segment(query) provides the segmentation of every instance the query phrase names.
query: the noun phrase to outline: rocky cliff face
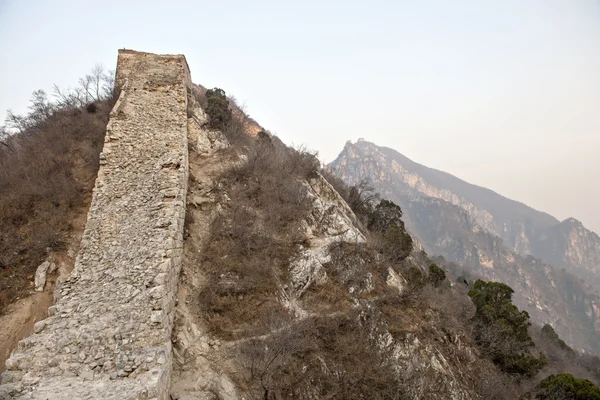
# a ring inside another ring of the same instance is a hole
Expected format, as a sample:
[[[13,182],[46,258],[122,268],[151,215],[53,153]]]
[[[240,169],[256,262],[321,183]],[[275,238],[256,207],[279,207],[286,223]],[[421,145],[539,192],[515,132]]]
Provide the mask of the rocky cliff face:
[[[600,328],[597,324],[598,317],[597,292],[580,278],[594,284],[598,282],[600,246],[597,235],[584,228],[578,221],[571,219],[561,222],[548,215],[534,210],[520,203],[504,198],[489,190],[466,183],[448,174],[419,165],[392,150],[362,141],[355,144],[348,143],[340,155],[331,165],[337,174],[349,184],[354,184],[364,178],[370,179],[383,197],[397,202],[402,206],[408,229],[418,237],[429,254],[441,255],[451,261],[463,264],[468,270],[486,278],[500,280],[512,286],[516,292],[515,302],[530,313],[535,323],[552,323],[564,338],[577,347],[600,352],[596,336]],[[564,268],[567,272],[551,267],[551,263]]]
[[[599,352],[598,336],[600,332],[597,291],[571,273],[555,268],[540,260],[530,256],[522,256],[504,245],[500,238],[491,234],[477,224],[466,211],[443,200],[423,197],[414,197],[404,202],[404,210],[409,229],[422,240],[429,254],[438,254],[449,260],[462,264],[464,268],[456,266],[446,265],[447,269],[452,271],[454,276],[462,275],[468,278],[477,276],[506,283],[515,290],[515,304],[528,311],[534,321],[540,324],[550,323],[563,338],[576,348]]]
[[[581,222],[573,218],[569,218],[545,230],[534,243],[532,253],[552,264],[566,269],[581,277],[598,289],[600,288],[600,237],[595,233],[585,228]]]

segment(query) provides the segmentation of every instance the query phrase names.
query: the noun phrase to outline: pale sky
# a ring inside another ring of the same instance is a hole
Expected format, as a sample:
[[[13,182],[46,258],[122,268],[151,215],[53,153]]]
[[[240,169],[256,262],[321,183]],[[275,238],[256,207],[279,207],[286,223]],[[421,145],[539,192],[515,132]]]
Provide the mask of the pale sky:
[[[158,53],[185,53],[195,82],[208,87],[221,87],[245,104],[250,115],[288,143],[304,144],[318,151],[325,163],[334,159],[348,139],[362,138],[397,150],[413,160],[493,190],[562,219],[573,216],[600,233],[600,0],[408,1],[215,1],[54,1],[0,0],[0,116],[7,109],[24,111],[32,91],[40,88],[50,91],[53,83],[63,87],[73,86],[96,62],[113,69],[119,47]]]

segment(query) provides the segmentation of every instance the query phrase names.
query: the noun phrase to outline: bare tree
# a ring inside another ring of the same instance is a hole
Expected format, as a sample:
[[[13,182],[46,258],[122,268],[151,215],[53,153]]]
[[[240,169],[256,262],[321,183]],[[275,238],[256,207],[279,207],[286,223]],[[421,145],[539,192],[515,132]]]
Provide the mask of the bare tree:
[[[56,84],[53,87],[53,95],[57,104],[58,108],[76,108],[85,106],[85,97],[82,91],[79,87],[65,91],[61,90]]]
[[[79,87],[75,89],[72,93],[75,99],[79,102],[80,106],[106,99],[112,96],[114,85],[114,71],[106,71],[101,64],[96,64],[89,73],[85,75],[85,77],[79,79]]]
[[[29,116],[33,123],[38,123],[48,118],[55,112],[56,108],[49,100],[44,90],[39,89],[33,92],[29,107],[28,107],[30,111]]]
[[[56,106],[49,101],[45,91],[40,89],[33,92],[28,108],[30,112],[26,115],[19,115],[14,113],[10,110],[7,111],[6,123],[7,127],[22,133],[38,125],[53,114],[56,110]],[[5,127],[5,134],[7,131]]]
[[[101,100],[101,94],[103,94],[103,83],[105,74],[102,65],[96,64],[89,73],[79,80],[80,85],[85,91],[86,96],[87,103]]]
[[[284,366],[290,367],[295,354],[309,350],[312,345],[307,334],[310,330],[311,324],[305,321],[295,324],[281,327],[264,336],[248,340],[240,346],[241,364],[249,373],[253,382],[257,385],[263,399],[267,400],[280,397],[280,390],[285,387],[296,386],[302,379],[301,374],[292,375],[280,373]]]
[[[78,86],[72,89],[63,90],[54,84],[52,93],[53,101],[49,100],[45,90],[38,90],[34,91],[30,100],[29,111],[26,115],[17,114],[9,110],[7,112],[5,132],[11,133],[10,130],[14,132],[23,133],[42,122],[54,114],[58,110],[62,109],[81,108],[85,107],[91,103],[107,100],[113,96],[114,81],[114,71],[105,71],[101,64],[97,64],[84,78],[80,78]]]
[[[379,195],[372,184],[369,179],[361,179],[356,185],[352,186],[349,190],[347,202],[363,226],[367,226],[369,217],[372,213],[375,205],[380,199]]]
[[[27,116],[16,114],[11,110],[7,110],[7,115],[5,121],[7,128],[20,133],[24,133],[30,125]]]

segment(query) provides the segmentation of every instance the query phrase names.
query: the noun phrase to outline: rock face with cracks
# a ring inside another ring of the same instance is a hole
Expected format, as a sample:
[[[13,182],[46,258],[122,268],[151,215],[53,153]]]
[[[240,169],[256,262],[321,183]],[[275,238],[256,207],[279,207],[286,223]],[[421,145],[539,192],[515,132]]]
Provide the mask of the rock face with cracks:
[[[300,296],[305,289],[315,281],[324,278],[323,264],[330,261],[329,246],[335,242],[363,243],[367,240],[356,226],[356,217],[344,200],[322,176],[318,176],[302,184],[311,203],[311,212],[304,223],[306,244],[302,249],[298,258],[291,263],[290,270],[293,288],[296,296]]]
[[[56,269],[56,264],[49,261],[46,261],[38,267],[36,271],[34,284],[35,286],[35,291],[39,292],[43,291],[46,283],[47,275],[53,273]]]

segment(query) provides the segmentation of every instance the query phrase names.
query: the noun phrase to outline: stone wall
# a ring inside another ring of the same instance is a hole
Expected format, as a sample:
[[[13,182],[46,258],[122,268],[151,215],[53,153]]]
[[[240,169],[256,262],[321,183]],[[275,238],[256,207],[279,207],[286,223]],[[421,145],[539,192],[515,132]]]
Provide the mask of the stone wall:
[[[55,304],[49,308],[49,316],[35,325],[35,333],[20,342],[7,362],[7,371],[2,375],[0,398],[43,399],[164,399],[168,397],[171,369],[171,335],[175,294],[181,266],[183,229],[188,175],[187,120],[188,94],[191,82],[186,59],[180,55],[158,55],[121,50],[118,57],[117,82],[121,89],[120,98],[111,113],[92,201],[81,246],[72,275],[57,291]]]

